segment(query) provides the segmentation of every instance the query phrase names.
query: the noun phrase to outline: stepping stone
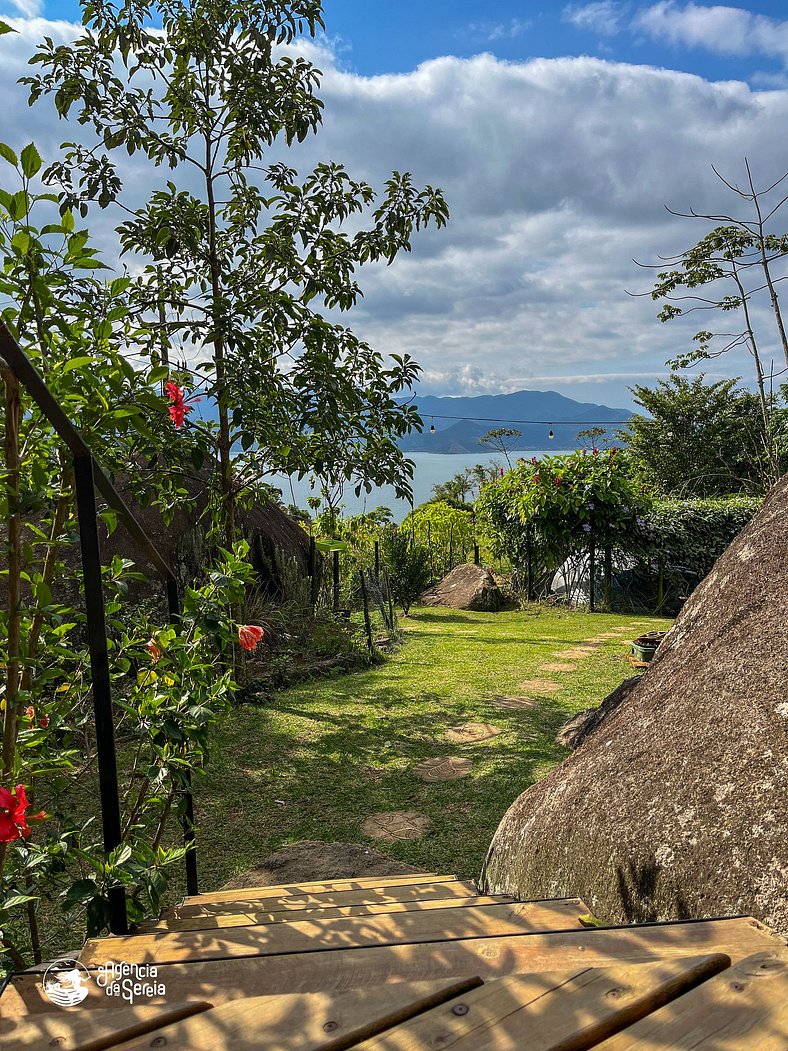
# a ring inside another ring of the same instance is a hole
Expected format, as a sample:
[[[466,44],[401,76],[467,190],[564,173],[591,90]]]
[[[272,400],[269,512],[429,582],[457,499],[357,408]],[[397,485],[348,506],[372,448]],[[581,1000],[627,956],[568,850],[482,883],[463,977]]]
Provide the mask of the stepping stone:
[[[562,684],[546,679],[534,679],[520,683],[519,688],[537,693],[555,693],[562,689]]]
[[[444,735],[451,741],[458,743],[475,743],[490,739],[499,735],[503,731],[491,724],[480,722],[469,722],[449,728]]]
[[[471,772],[472,766],[470,760],[459,757],[432,757],[418,764],[413,768],[415,774],[423,780],[431,782],[454,780],[467,775]]]
[[[579,660],[589,655],[589,649],[587,648],[573,647],[575,648],[568,649],[554,653],[553,656],[563,659],[574,660]]]
[[[513,710],[534,709],[538,707],[538,701],[534,698],[519,696],[502,696],[491,699],[492,706],[502,710]]]
[[[562,673],[576,670],[576,664],[565,662],[549,662],[542,665],[540,669],[541,671]]]
[[[425,814],[414,811],[392,811],[373,814],[365,820],[362,826],[362,831],[369,837],[388,842],[394,842],[419,839],[428,831],[431,826],[430,818]]]

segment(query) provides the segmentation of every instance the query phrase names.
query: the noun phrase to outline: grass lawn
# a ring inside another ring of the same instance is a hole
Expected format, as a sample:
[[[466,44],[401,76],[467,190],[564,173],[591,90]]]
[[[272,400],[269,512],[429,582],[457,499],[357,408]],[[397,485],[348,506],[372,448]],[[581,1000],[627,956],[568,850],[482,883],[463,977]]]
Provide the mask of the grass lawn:
[[[403,621],[406,642],[384,665],[362,672],[302,685],[280,694],[266,707],[242,706],[216,732],[208,775],[195,783],[201,890],[208,891],[256,864],[285,844],[302,839],[367,843],[421,869],[476,877],[495,828],[511,801],[568,754],[553,741],[558,727],[573,713],[596,704],[632,672],[625,660],[629,646],[612,639],[574,663],[572,672],[547,672],[540,669],[556,652],[625,624],[639,629],[620,637],[629,640],[642,630],[667,628],[670,622],[656,618],[597,614],[541,608],[536,611],[490,614],[419,608]],[[365,837],[360,825],[370,814],[392,810],[420,810],[432,820],[432,831],[419,840],[384,845]],[[412,772],[416,763],[434,756],[461,756],[472,760],[472,773],[455,781],[425,783]],[[488,703],[496,695],[532,695],[519,684],[536,677],[560,682],[561,690],[541,699],[534,710],[498,710]],[[485,721],[503,730],[498,737],[476,744],[455,744],[442,737],[449,727],[468,721]]]

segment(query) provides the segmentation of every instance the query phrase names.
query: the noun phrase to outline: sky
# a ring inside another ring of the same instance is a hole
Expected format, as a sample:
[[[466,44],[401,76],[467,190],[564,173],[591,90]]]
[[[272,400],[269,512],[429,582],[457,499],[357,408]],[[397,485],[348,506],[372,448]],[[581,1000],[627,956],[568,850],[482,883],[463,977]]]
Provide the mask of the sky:
[[[421,389],[432,394],[467,395],[549,388],[583,401],[629,407],[633,383],[652,384],[670,373],[665,361],[692,348],[692,333],[715,323],[709,312],[661,325],[649,294],[654,272],[634,263],[652,264],[695,243],[711,226],[665,210],[744,214],[745,208],[715,176],[712,164],[731,181],[741,183],[747,156],[759,186],[768,186],[788,170],[788,7],[783,0],[722,6],[679,0],[573,3],[489,1],[484,6],[464,0],[325,0],[326,34],[298,47],[322,69],[323,128],[293,152],[292,161],[302,172],[322,160],[342,161],[353,175],[380,187],[392,169],[412,171],[415,182],[442,187],[452,215],[447,229],[415,235],[412,252],[387,267],[372,265],[358,275],[365,297],[344,320],[382,353],[411,353],[423,366]],[[0,139],[17,148],[33,137],[47,160],[78,130],[58,122],[46,100],[28,111],[25,89],[15,84],[42,35],[67,40],[80,16],[78,5],[67,0],[0,0],[0,12],[19,32],[0,38]],[[764,305],[754,306],[765,361],[782,381],[776,330]],[[751,376],[751,362],[737,350],[705,364],[708,377]],[[126,182],[142,194],[168,175],[136,164],[125,171]],[[118,217],[103,212],[91,221],[101,243],[109,245]],[[726,314],[716,319],[724,331],[736,322]]]

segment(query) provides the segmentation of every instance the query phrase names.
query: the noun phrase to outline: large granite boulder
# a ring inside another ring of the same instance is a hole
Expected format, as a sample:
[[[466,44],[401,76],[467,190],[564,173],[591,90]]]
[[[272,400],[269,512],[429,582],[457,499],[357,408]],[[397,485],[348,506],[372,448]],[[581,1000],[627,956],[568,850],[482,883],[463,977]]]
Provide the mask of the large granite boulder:
[[[506,813],[491,843],[482,878],[484,892],[511,893],[524,899],[579,895],[607,923],[746,913],[788,933],[788,481],[786,475],[690,598],[641,681],[561,766],[521,795]]]
[[[420,599],[421,604],[431,606],[442,606],[456,609],[494,612],[500,610],[504,603],[503,595],[489,570],[474,564],[461,564],[451,571],[440,582],[423,593]]]

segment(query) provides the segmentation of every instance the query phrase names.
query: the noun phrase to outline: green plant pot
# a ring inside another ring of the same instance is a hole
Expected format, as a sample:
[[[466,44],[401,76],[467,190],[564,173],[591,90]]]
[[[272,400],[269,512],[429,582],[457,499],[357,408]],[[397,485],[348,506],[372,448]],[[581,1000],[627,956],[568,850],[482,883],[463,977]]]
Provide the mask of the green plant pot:
[[[655,654],[658,646],[643,646],[633,642],[631,645],[631,652],[640,660],[647,662],[651,661]]]

